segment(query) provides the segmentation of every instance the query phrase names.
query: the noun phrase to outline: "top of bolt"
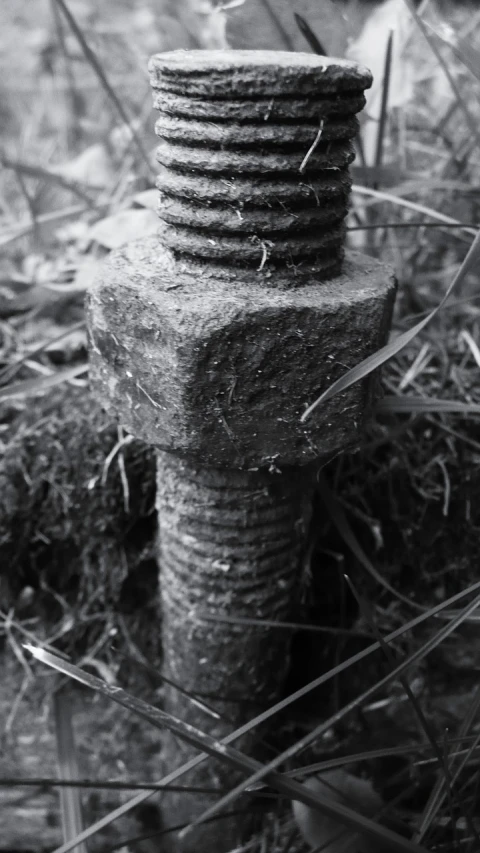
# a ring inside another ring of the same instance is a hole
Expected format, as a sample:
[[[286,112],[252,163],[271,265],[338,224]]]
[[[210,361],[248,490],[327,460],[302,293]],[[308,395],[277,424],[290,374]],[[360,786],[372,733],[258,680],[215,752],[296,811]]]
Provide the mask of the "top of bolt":
[[[323,95],[352,92],[361,92],[372,85],[372,76],[369,70],[351,61],[297,52],[258,50],[179,50],[153,55],[150,60],[149,65],[152,86],[156,89],[182,94],[187,83],[190,96],[224,99],[243,97],[293,96],[316,97]]]
[[[320,281],[339,275],[344,252],[344,220],[348,211],[350,180],[347,169],[354,158],[353,138],[358,130],[356,115],[365,103],[363,91],[371,85],[372,73],[352,62],[305,53],[227,49],[214,51],[180,50],[152,56],[149,67],[155,107],[160,112],[155,131],[162,141],[156,154],[161,167],[157,185],[160,190],[161,244],[182,257],[183,262],[216,264],[224,276],[254,267],[268,277],[276,269],[275,283],[282,286],[299,286],[313,275]]]

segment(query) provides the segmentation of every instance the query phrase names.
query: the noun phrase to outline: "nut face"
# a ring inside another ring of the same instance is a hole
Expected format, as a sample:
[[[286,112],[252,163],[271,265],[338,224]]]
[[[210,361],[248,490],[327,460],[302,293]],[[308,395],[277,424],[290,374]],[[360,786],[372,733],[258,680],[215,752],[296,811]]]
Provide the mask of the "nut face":
[[[357,441],[375,388],[370,377],[319,407],[305,425],[299,422],[304,409],[342,373],[383,344],[388,330],[395,291],[394,277],[388,267],[357,253],[347,253],[343,274],[330,282],[310,282],[295,290],[270,286],[261,272],[251,270],[234,280],[206,268],[202,274],[159,247],[157,239],[148,237],[109,255],[88,296],[92,380],[101,398],[130,432],[148,443],[216,468],[300,465],[334,453]]]

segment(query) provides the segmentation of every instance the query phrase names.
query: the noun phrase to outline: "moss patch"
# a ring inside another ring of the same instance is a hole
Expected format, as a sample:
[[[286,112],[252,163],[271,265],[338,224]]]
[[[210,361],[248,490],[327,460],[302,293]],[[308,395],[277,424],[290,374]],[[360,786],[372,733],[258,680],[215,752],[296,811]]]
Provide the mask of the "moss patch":
[[[16,413],[3,411],[3,420],[9,423],[0,465],[0,556],[3,609],[14,607],[18,619],[39,615],[45,632],[68,619],[72,627],[63,632],[61,643],[69,650],[75,645],[77,654],[98,638],[101,623],[107,624],[114,610],[124,611],[125,617],[132,618],[137,607],[155,606],[156,574],[152,550],[155,532],[154,492],[155,468],[154,453],[140,442],[129,440],[122,444],[123,436],[85,389],[61,386],[46,396],[34,398],[25,410]],[[141,581],[146,577],[150,588],[146,591]]]

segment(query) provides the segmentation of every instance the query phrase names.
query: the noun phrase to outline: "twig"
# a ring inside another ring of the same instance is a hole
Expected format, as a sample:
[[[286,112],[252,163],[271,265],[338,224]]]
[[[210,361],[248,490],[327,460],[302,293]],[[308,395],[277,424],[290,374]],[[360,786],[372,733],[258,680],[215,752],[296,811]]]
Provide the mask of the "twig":
[[[84,190],[79,182],[65,178],[61,173],[49,170],[39,166],[14,159],[6,155],[0,155],[0,163],[4,168],[14,170],[17,175],[24,175],[47,181],[47,182],[56,183],[80,197],[83,200],[92,208],[95,204],[94,199]]]
[[[123,121],[129,128],[131,134],[134,139],[140,154],[147,166],[150,176],[153,176],[153,169],[148,155],[123,105],[110,84],[103,69],[101,64],[93,51],[88,44],[79,25],[63,0],[55,0],[66,19],[79,44],[86,59],[96,74],[103,88],[119,114]]]
[[[319,129],[318,130],[315,139],[306,154],[299,168],[299,172],[303,173],[305,170],[309,160],[317,147],[321,139],[323,133],[324,125],[324,121],[323,117],[320,121]]]

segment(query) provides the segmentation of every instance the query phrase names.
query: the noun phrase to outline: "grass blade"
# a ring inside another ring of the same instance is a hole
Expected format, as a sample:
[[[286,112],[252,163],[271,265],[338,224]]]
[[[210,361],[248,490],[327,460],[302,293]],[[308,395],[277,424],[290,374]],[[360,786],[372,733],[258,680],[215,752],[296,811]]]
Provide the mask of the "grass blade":
[[[109,82],[102,66],[96,55],[87,42],[80,27],[64,1],[65,0],[55,0],[80,46],[85,58],[97,77],[102,87],[123,121],[128,127],[137,147],[138,151],[148,168],[149,175],[153,178],[154,174],[149,157],[123,105]]]
[[[326,56],[328,55],[324,48],[306,20],[303,16],[295,12],[294,15],[295,21],[300,31],[309,45],[312,51],[317,54],[322,56]]]
[[[353,231],[376,230],[380,228],[383,230],[388,229],[428,228],[450,229],[454,230],[460,228],[465,230],[470,229],[476,233],[480,228],[476,223],[445,223],[421,221],[411,221],[407,222],[398,222],[369,224],[365,224],[345,227],[347,232]]]
[[[118,687],[109,684],[62,659],[37,647],[25,646],[36,659],[107,697],[161,730],[166,728],[186,742],[235,768],[268,776],[267,781],[279,792],[319,810],[329,816],[344,822],[346,826],[359,830],[386,845],[389,850],[401,853],[426,853],[424,848],[407,841],[396,833],[366,818],[347,807],[317,793],[313,793],[303,785],[278,773],[269,773],[261,763],[223,742],[218,741],[209,735],[140,700]],[[82,833],[76,840],[77,845],[81,837],[86,833]],[[442,630],[446,631],[451,627],[448,625]]]
[[[306,19],[300,14],[294,11],[294,19],[300,31],[315,54],[322,56],[328,56],[328,52],[313,31]],[[366,163],[364,149],[361,134],[359,129],[355,139],[357,147],[357,151],[363,168],[366,169]]]
[[[127,782],[102,780],[76,779],[40,777],[36,778],[6,777],[0,777],[0,787],[35,787],[42,788],[49,787],[89,789],[126,791],[133,790],[166,791],[164,790],[193,793],[218,794],[218,789],[202,787],[157,784],[149,782]],[[252,795],[261,792],[251,791]]]
[[[55,692],[53,699],[55,730],[58,763],[60,775],[70,782],[74,783],[80,777],[72,721],[72,709],[70,698],[65,690]],[[75,840],[83,830],[82,806],[78,787],[60,787],[60,800],[64,842]],[[80,843],[74,849],[75,853],[88,853],[85,843]]]
[[[417,841],[421,842],[442,805],[445,794],[442,776],[439,776],[425,807],[423,816],[416,834]],[[480,691],[478,687],[469,710],[460,728],[460,736],[467,734],[470,728],[474,723],[480,707]],[[475,738],[469,749],[457,765],[454,781],[458,777],[463,768],[469,760],[471,753],[477,746],[480,734],[475,737]],[[456,763],[454,756],[449,766],[454,767]]]
[[[379,758],[412,755],[418,753],[431,752],[432,748],[429,743],[424,742],[413,745],[409,744],[393,747],[384,747],[330,759],[285,771],[285,775],[300,778],[321,773],[325,771],[364,761],[371,761]],[[471,745],[465,752],[471,752],[472,746],[476,747],[477,736],[467,735],[463,737],[458,736],[447,739],[447,745],[455,746],[469,741]],[[436,762],[436,758],[419,759],[418,764]]]
[[[336,395],[367,376],[397,354],[414,339],[437,314],[451,295],[463,281],[469,273],[478,268],[480,261],[480,231],[475,238],[461,266],[440,302],[428,315],[411,329],[400,335],[372,355],[365,359],[337,380],[308,407],[300,419],[303,424],[315,409],[323,402],[330,399]]]
[[[400,196],[371,188],[354,184],[351,191],[356,194],[369,196],[380,201],[387,201],[397,206],[406,208],[426,215],[436,220],[447,225],[460,227],[464,233],[474,237],[479,233],[477,227],[469,227],[464,225],[459,221],[449,216],[424,205],[411,201]]]
[[[68,51],[62,19],[57,6],[55,0],[50,0],[54,22],[56,36],[63,62],[67,86],[66,93],[68,97],[66,101],[66,106],[70,108],[68,117],[71,124],[67,132],[67,139],[70,138],[73,142],[77,139],[79,131],[78,111],[77,106],[81,101],[82,97],[80,93],[76,88],[72,60]]]
[[[375,568],[361,547],[354,534],[350,526],[340,503],[331,490],[328,485],[324,475],[320,472],[317,478],[319,493],[329,513],[333,523],[344,541],[360,563],[379,585],[388,591],[398,600],[403,602],[412,608],[424,612],[429,609],[409,599],[394,589],[381,575]]]
[[[0,383],[4,383],[10,380],[28,360],[34,358],[42,353],[53,344],[58,342],[71,334],[84,328],[86,324],[85,320],[80,321],[71,325],[65,329],[59,334],[48,339],[42,344],[25,355],[2,370],[0,370]]]
[[[204,612],[198,612],[197,617],[208,621],[221,622],[228,624],[274,628],[286,630],[301,631],[334,635],[359,636],[365,638],[371,638],[365,632],[304,623],[289,622],[256,618],[242,617],[235,617],[224,614],[215,614]]]
[[[24,397],[33,395],[42,392],[48,388],[55,386],[71,379],[75,378],[88,371],[88,364],[84,363],[82,364],[60,370],[48,376],[45,376],[38,379],[27,380],[12,384],[0,389],[0,400],[16,397]]]
[[[35,197],[35,193],[30,192],[26,184],[24,176],[20,169],[14,169],[15,175],[22,194],[24,196],[28,210],[30,215],[32,232],[35,244],[39,244],[40,240],[38,225],[37,207]]]
[[[159,670],[150,664],[146,659],[142,659],[138,656],[139,652],[137,647],[137,655],[131,655],[122,651],[112,643],[111,646],[113,652],[135,666],[141,666],[144,671],[149,673],[155,680],[160,683],[165,682],[183,694],[206,714],[216,719],[232,724],[232,720],[223,714],[221,715],[212,707],[202,700],[213,698],[222,702],[229,702],[246,705],[254,705],[256,700],[245,697],[240,697],[229,694],[216,694],[213,696],[210,694],[197,694],[179,687],[177,683],[169,679]],[[200,618],[206,618],[204,614]]]
[[[88,209],[83,205],[74,205],[60,210],[38,215],[35,222],[36,227],[82,214]],[[27,221],[23,220],[10,228],[6,229],[6,233],[0,234],[0,248],[8,245],[25,236],[31,232],[33,228],[33,223],[29,220]],[[95,209],[99,210],[108,206],[105,204],[99,205],[95,204]]]
[[[399,680],[415,712],[427,739],[430,743],[439,766],[443,773],[443,781],[449,804],[450,813],[453,817],[455,811],[453,793],[453,779],[445,750],[440,747],[436,740],[434,730],[425,715],[419,701],[413,692],[404,674],[399,674]],[[358,592],[349,577],[345,576],[346,581],[356,601],[363,616],[380,643],[386,658],[391,667],[395,665],[395,660],[389,647],[384,641],[382,636],[377,627],[371,613],[371,608]],[[458,807],[462,812],[470,832],[476,839],[480,850],[480,839],[468,812],[462,808],[462,800],[458,797]]]
[[[427,398],[414,396],[406,397],[390,395],[384,397],[376,406],[376,412],[390,412],[411,414],[428,413],[457,413],[466,416],[474,414],[480,414],[480,404],[470,403],[464,403],[460,401],[450,400],[445,400],[437,398]]]
[[[241,783],[191,823],[191,827],[198,825],[219,812],[241,795],[245,789],[267,778],[271,780],[271,773],[284,763],[297,755],[318,739],[347,715],[370,699],[381,689],[387,686],[417,661],[422,659],[434,649],[447,637],[475,610],[480,606],[480,595],[454,619],[389,673],[325,721],[320,724],[296,743],[258,770],[245,781]],[[389,642],[386,636],[384,642]],[[378,648],[382,645],[377,642]]]
[[[166,846],[149,845],[145,848],[139,846],[141,842],[154,839],[157,841],[162,838],[182,830],[185,826],[185,822],[174,825],[167,828],[124,838],[117,842],[113,845],[102,849],[102,853],[123,853],[132,851],[155,850],[155,853],[162,853],[167,850],[171,850],[171,843]],[[241,816],[246,817],[251,815],[251,811],[247,809],[238,809],[222,815],[221,819],[237,817]],[[252,845],[246,845],[241,848],[237,848],[237,853],[243,853],[250,849]],[[219,818],[214,818],[211,823],[215,822]]]
[[[390,84],[392,68],[393,42],[393,30],[391,30],[388,38],[386,51],[381,102],[381,107],[378,130],[374,165],[375,169],[380,169],[382,163],[388,115],[388,104]]]
[[[380,648],[379,642],[374,643],[298,690],[260,714],[224,739],[224,743],[230,743],[259,726],[292,704],[310,693],[353,665],[361,661]],[[393,641],[424,622],[429,618],[441,615],[444,610],[460,601],[465,597],[480,590],[480,581],[436,606],[426,613],[421,614],[388,635],[384,638],[387,643]],[[152,796],[152,791],[140,793],[130,800],[112,811],[86,829],[76,842],[86,840],[132,810]],[[206,755],[202,754],[172,771],[157,784],[161,786],[169,785],[191,770],[195,768],[206,759]],[[70,843],[61,846],[53,853],[69,853],[74,844]]]

